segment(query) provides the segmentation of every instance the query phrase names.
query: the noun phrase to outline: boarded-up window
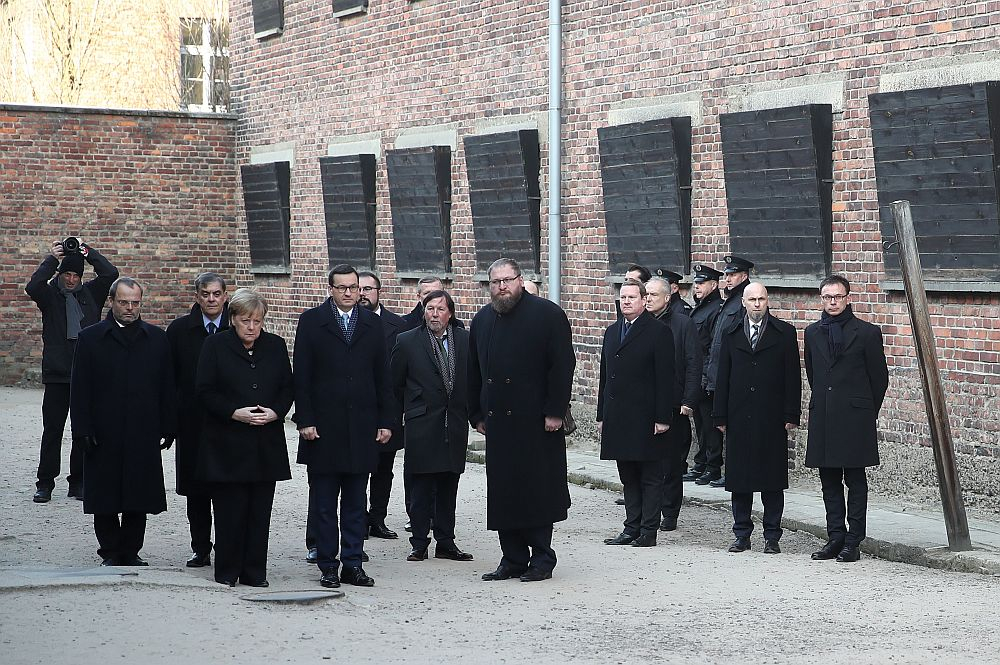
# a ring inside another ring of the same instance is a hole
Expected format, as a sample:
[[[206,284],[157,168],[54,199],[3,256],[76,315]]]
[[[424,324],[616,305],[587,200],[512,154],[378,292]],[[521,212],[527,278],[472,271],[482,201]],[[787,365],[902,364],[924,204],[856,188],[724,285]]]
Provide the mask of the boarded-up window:
[[[367,12],[368,4],[368,0],[333,0],[333,13],[334,17],[344,17]]]
[[[673,118],[600,128],[598,134],[609,264],[611,274],[622,274],[633,263],[653,268],[660,267],[686,273],[690,267],[691,226],[690,205],[691,201],[690,118]]]
[[[376,175],[376,158],[374,153],[320,158],[321,180],[329,262],[330,266],[345,263],[364,269],[375,270],[376,221],[375,217],[376,205],[375,183]]]
[[[828,105],[806,105],[793,107],[727,114],[720,116],[731,253],[754,261],[756,271],[765,276],[821,278],[830,272],[832,222],[832,107]]]
[[[450,209],[451,205],[451,150],[449,146],[431,146],[387,151],[386,158],[397,272],[446,273],[451,271]]]
[[[252,0],[253,18],[255,37],[262,38],[282,33],[284,25],[283,8],[284,0]]]
[[[486,135],[471,135],[464,138],[465,157],[469,186],[469,195],[476,246],[476,258],[478,271],[485,272],[493,261],[501,257],[514,258],[525,272],[540,273],[540,204],[539,171],[540,158],[538,130],[523,130]]]
[[[267,272],[283,274],[290,272],[289,222],[290,218],[290,166],[287,161],[241,166],[241,172],[252,269],[256,272]]]
[[[909,200],[923,272],[926,278],[947,281],[1000,281],[1000,220],[998,216],[998,163],[997,143],[1000,138],[1000,84],[993,82],[869,95],[882,238],[886,245],[896,238],[890,205],[895,200]],[[898,252],[888,248],[883,253],[887,278],[901,277]]]

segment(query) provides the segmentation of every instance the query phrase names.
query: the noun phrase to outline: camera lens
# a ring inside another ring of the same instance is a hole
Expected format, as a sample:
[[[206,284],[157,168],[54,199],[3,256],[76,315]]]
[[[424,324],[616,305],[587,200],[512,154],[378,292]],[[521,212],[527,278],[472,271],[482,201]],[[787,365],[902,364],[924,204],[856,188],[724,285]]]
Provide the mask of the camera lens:
[[[75,252],[79,251],[80,247],[79,240],[75,237],[67,237],[63,243],[63,247],[66,252]]]

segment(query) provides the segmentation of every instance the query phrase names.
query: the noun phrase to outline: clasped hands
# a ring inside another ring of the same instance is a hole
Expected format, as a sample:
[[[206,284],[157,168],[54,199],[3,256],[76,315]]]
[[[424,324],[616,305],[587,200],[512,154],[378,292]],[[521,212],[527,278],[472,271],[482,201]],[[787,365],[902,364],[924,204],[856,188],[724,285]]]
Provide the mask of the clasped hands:
[[[268,407],[264,407],[260,405],[243,407],[234,411],[232,415],[232,419],[246,424],[257,426],[264,425],[278,420],[277,413]]]

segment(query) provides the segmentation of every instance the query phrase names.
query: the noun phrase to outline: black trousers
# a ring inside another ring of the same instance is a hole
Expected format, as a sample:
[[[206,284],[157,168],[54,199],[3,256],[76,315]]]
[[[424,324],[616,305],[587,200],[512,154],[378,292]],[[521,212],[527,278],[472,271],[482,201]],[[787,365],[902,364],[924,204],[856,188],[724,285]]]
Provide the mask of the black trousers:
[[[119,518],[119,514],[94,514],[94,521],[95,534],[99,544],[98,555],[105,560],[109,559],[116,563],[125,563],[137,556],[143,545],[147,518],[146,513],[122,513]]]
[[[308,551],[316,547],[316,511],[314,503],[314,494],[310,482],[308,491],[307,516],[307,520],[305,538],[305,543]]]
[[[255,482],[214,483],[211,490],[215,509],[216,527],[216,546],[215,577],[217,581],[240,581],[247,584],[259,583],[266,580],[266,568],[270,522],[275,486],[275,481]]]
[[[369,474],[333,473],[309,473],[309,479],[311,500],[314,511],[314,525],[318,557],[317,564],[321,570],[337,570],[341,563],[346,567],[361,567],[364,539],[366,528],[366,488]],[[338,502],[340,511],[338,520]]]
[[[857,547],[866,536],[866,521],[868,486],[865,468],[837,468],[821,467],[819,471],[826,514],[828,536],[830,540],[843,542],[845,546]],[[844,490],[845,484],[847,489],[846,512]]]
[[[393,469],[396,450],[381,452],[378,456],[378,465],[376,471],[371,474],[369,484],[369,500],[368,525],[382,524],[386,520],[391,492],[392,483],[394,476]]]
[[[410,474],[411,500],[410,510],[411,528],[410,544],[413,549],[425,549],[430,543],[429,533],[433,516],[433,535],[438,545],[453,546],[455,538],[455,517],[458,487],[460,474],[449,472]]]
[[[723,434],[713,425],[712,412],[714,397],[713,393],[702,390],[700,399],[694,410],[694,417],[699,439],[699,448],[694,459],[695,469],[715,474],[720,473],[723,465]]]
[[[687,459],[692,442],[691,423],[689,418],[677,412],[674,416],[668,436],[669,453],[663,464],[664,474],[661,513],[664,521],[676,523],[681,508],[683,497],[683,476],[687,470]]]
[[[211,495],[207,493],[191,494],[186,495],[186,512],[190,527],[192,551],[196,554],[203,556],[208,554],[212,551],[213,543],[211,539],[212,531],[212,502]]]
[[[555,552],[551,546],[553,525],[549,524],[543,526],[520,529],[499,529],[498,533],[501,549],[503,553],[501,564],[515,571],[523,571],[530,567],[545,572],[549,572],[555,567],[557,560]]]
[[[765,540],[778,541],[782,534],[781,524],[784,502],[783,490],[760,492],[764,510],[762,522]],[[752,514],[753,492],[732,492],[732,509],[734,521],[733,531],[737,538],[749,538],[753,530]]]
[[[70,383],[45,383],[42,406],[43,431],[41,441],[36,488],[52,490],[55,485],[55,479],[60,473],[62,440],[70,405]],[[83,488],[83,445],[73,440],[70,456],[70,472],[67,479],[71,488]]]
[[[663,500],[664,460],[642,461],[625,461],[619,460],[617,464],[624,491],[626,518],[624,524],[624,532],[634,536],[649,534],[655,534],[659,527],[661,506]]]

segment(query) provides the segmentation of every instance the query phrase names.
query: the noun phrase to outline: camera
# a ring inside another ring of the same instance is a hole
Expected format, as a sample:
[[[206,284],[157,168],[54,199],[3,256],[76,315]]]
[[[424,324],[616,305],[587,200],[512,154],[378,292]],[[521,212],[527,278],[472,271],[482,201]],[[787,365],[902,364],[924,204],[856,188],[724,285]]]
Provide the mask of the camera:
[[[68,254],[73,253],[81,253],[81,243],[78,237],[69,236],[60,244],[62,245],[64,252]]]

